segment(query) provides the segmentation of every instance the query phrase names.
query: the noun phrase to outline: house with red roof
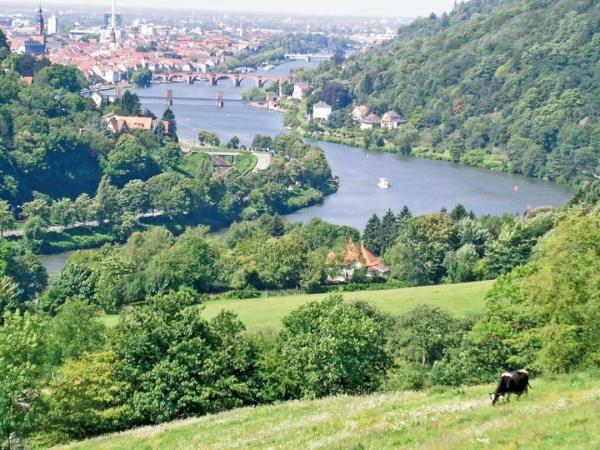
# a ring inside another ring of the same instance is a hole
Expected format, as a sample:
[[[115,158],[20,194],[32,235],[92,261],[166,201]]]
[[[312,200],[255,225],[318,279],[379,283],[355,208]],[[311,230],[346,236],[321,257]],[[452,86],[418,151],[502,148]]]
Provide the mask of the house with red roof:
[[[338,255],[334,252],[330,252],[327,256],[326,264],[329,268],[328,281],[331,283],[345,283],[352,279],[352,278],[358,270],[365,270],[367,278],[373,279],[376,278],[388,278],[390,273],[390,269],[381,263],[380,259],[367,249],[362,240],[359,247],[350,239],[344,250],[343,254]]]

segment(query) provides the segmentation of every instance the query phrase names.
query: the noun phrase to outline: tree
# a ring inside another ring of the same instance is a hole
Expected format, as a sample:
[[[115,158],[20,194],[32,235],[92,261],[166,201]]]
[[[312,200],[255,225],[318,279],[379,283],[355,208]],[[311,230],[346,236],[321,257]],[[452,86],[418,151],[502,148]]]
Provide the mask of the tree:
[[[47,338],[51,344],[49,359],[57,366],[68,360],[77,360],[85,353],[99,350],[105,341],[105,326],[97,320],[95,308],[81,300],[74,299],[58,307],[56,316],[51,319],[47,329]]]
[[[35,78],[35,83],[42,85],[48,85],[54,89],[63,89],[69,92],[78,94],[87,84],[82,72],[76,67],[63,65],[54,64],[45,68],[44,68],[38,72]]]
[[[408,207],[405,204],[398,215],[398,220],[401,221],[404,219],[412,217],[412,214]]]
[[[204,232],[202,228],[188,231],[182,236],[177,241],[173,246],[156,255],[150,263],[146,272],[147,291],[153,294],[164,293],[177,290],[185,286],[199,292],[207,292],[216,279],[216,263],[217,255],[214,249],[210,247],[204,238]]]
[[[41,250],[45,242],[45,231],[48,223],[38,216],[33,216],[26,221],[24,229],[24,236],[26,245],[29,250],[35,253],[39,253]]]
[[[5,231],[12,230],[15,226],[16,223],[15,220],[10,203],[5,200],[0,200],[0,237],[3,237]]]
[[[525,264],[529,260],[532,251],[540,238],[546,234],[554,225],[555,217],[550,213],[539,215],[532,219],[521,219],[513,223],[507,223],[503,225],[500,233],[497,239],[489,242],[486,248],[486,254],[484,260],[485,266],[489,276],[493,278],[509,272],[515,267],[521,264]]]
[[[123,203],[124,209],[133,215],[137,215],[149,211],[150,207],[150,200],[146,185],[142,180],[135,179],[128,182],[121,191],[121,196]]]
[[[475,247],[473,244],[466,244],[455,251],[451,251],[445,255],[443,264],[447,273],[446,278],[451,283],[458,283],[472,281],[476,279],[475,269],[476,265],[479,260],[479,256]]]
[[[6,270],[6,274],[10,276],[19,288],[19,299],[22,303],[34,300],[36,296],[44,290],[47,285],[48,279],[48,275],[46,270],[37,256],[30,252],[24,252],[13,256]],[[35,241],[29,234],[30,230],[26,228],[26,238],[28,242]]]
[[[138,95],[127,90],[126,90],[120,99],[119,104],[121,111],[122,115],[133,116],[141,116],[141,103]]]
[[[362,238],[366,247],[377,254],[380,254],[382,246],[382,225],[379,217],[374,213],[368,221],[363,234]]]
[[[164,214],[172,219],[183,214],[189,210],[192,200],[191,193],[189,189],[189,185],[180,177],[172,173],[165,172],[151,178],[147,183],[147,188],[150,194],[150,198],[153,210],[163,211]],[[198,201],[197,208],[201,206]]]
[[[201,130],[198,134],[198,138],[199,144],[203,146],[207,146],[218,147],[220,144],[220,140],[217,134],[209,131]]]
[[[0,441],[3,447],[8,446],[7,441],[13,433],[19,436],[25,435],[31,427],[38,409],[37,399],[39,395],[39,389],[43,384],[39,382],[48,374],[47,357],[47,347],[46,342],[43,338],[44,328],[44,322],[41,316],[28,313],[10,313],[4,315],[4,324],[0,329]]]
[[[60,306],[72,298],[82,298],[91,303],[96,296],[96,289],[99,275],[97,270],[93,270],[88,265],[78,262],[69,262],[61,272],[57,278],[53,280],[51,284],[40,300],[40,306],[43,311],[53,315],[57,313]]]
[[[398,341],[397,345],[401,348],[401,352],[409,361],[418,362],[425,368],[437,360],[441,359],[445,348],[448,342],[453,323],[452,317],[446,312],[437,307],[429,305],[423,305],[403,315],[398,321]]]
[[[156,157],[157,162],[163,170],[171,169],[175,169],[181,163],[182,159],[182,153],[181,149],[178,144],[172,142],[168,142],[162,146]]]
[[[8,276],[2,275],[0,278],[0,327],[3,323],[3,319],[5,312],[12,312],[16,311],[19,307],[19,298],[18,287],[16,283]]]
[[[256,135],[250,147],[256,150],[266,151],[270,151],[274,146],[273,139],[268,136]]]
[[[143,68],[144,69],[137,70],[132,74],[131,81],[139,87],[150,87],[152,80],[152,74],[149,69]]]
[[[96,212],[94,206],[94,201],[90,198],[88,194],[84,193],[76,198],[74,205],[76,220],[80,222],[84,223],[88,222],[92,220],[96,217]]]
[[[394,213],[393,213],[391,209],[388,209],[381,222],[381,254],[384,254],[387,250],[393,246],[396,240],[398,233],[398,220]]]
[[[30,219],[34,217],[37,217],[47,223],[50,219],[50,205],[47,199],[42,198],[38,198],[31,201],[22,204],[21,206],[22,214],[26,219]]]
[[[331,105],[335,109],[340,109],[352,104],[352,97],[347,87],[338,82],[327,82],[323,87],[319,95],[319,100]]]
[[[122,200],[121,196],[117,188],[111,184],[109,179],[107,177],[103,177],[98,187],[94,202],[98,220],[100,226],[103,226],[106,220],[110,224],[117,222],[122,212],[121,202]]]
[[[168,124],[167,130],[165,134],[167,137],[175,142],[178,142],[177,128],[177,124],[175,118],[175,116],[171,108],[167,108],[164,112],[161,121],[163,122],[167,122]]]
[[[68,227],[72,225],[76,222],[76,212],[75,207],[72,201],[67,198],[63,198],[63,199],[53,202],[50,208],[50,219],[51,223],[61,225]]]
[[[228,147],[226,148],[237,149],[238,149],[240,144],[240,140],[237,136],[233,136],[229,141],[226,146]]]
[[[293,312],[283,320],[283,327],[278,351],[282,367],[291,383],[295,396],[312,398],[340,394],[353,394],[369,392],[377,388],[390,365],[391,361],[386,349],[386,329],[384,316],[372,306],[364,302],[344,302],[340,294],[335,294],[320,302],[314,302],[306,305]]]
[[[158,165],[148,152],[138,140],[132,139],[128,136],[122,136],[119,140],[114,150],[108,156],[104,169],[105,176],[109,177],[116,186],[121,187],[131,180],[136,179],[146,180],[160,172]]]
[[[390,267],[393,276],[404,283],[414,286],[439,283],[445,273],[443,264],[446,254],[452,247],[455,237],[454,225],[445,212],[404,219],[400,222],[399,233],[396,243],[384,256],[385,261]]]
[[[469,215],[465,208],[462,204],[458,204],[450,213],[449,215],[451,219],[455,222],[458,222]]]
[[[67,361],[58,371],[49,384],[47,398],[48,410],[44,421],[45,425],[42,435],[48,434],[50,439],[58,437],[60,441],[83,439],[92,435],[123,429],[130,423],[131,410],[125,402],[132,389],[131,385],[121,379],[116,367],[117,361],[114,353],[108,349],[100,352],[86,354],[80,359]],[[50,442],[56,444],[61,442]]]
[[[2,50],[2,49],[10,51],[10,47],[5,34],[1,29],[0,31],[0,50]]]
[[[209,321],[204,319],[192,296],[184,291],[150,298],[145,305],[133,310],[116,328],[112,348],[116,356],[116,366],[122,380],[136,389],[126,398],[131,410],[130,421],[134,423],[158,423],[172,419],[212,413],[253,403],[256,365],[256,348],[243,333],[245,327],[232,313],[222,312]]]

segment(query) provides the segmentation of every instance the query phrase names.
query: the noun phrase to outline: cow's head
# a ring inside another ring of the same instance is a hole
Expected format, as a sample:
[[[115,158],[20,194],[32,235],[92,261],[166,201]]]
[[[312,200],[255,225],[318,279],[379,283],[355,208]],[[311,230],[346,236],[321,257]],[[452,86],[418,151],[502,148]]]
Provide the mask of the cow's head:
[[[494,393],[493,392],[489,393],[489,395],[492,405],[493,407],[498,400],[500,396],[498,393]]]

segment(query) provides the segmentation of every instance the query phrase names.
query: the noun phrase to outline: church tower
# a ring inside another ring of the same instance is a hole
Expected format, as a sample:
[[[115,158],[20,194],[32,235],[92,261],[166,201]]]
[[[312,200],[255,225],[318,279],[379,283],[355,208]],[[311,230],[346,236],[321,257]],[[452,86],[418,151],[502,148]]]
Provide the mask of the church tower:
[[[109,37],[110,42],[112,49],[116,49],[116,33],[115,29],[116,25],[116,0],[113,0],[112,6],[111,25],[111,29]]]
[[[42,11],[41,4],[40,5],[38,11],[37,24],[36,22],[35,30],[35,34],[38,36],[45,36],[45,26],[44,19]]]

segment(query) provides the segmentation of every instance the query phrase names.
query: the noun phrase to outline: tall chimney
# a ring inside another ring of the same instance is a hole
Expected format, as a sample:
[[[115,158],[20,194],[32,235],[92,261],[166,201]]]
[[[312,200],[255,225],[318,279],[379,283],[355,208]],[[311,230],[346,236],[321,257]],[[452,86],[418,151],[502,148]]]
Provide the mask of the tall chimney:
[[[111,25],[112,29],[115,29],[116,27],[116,0],[113,0],[112,7],[112,12]]]

